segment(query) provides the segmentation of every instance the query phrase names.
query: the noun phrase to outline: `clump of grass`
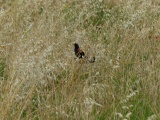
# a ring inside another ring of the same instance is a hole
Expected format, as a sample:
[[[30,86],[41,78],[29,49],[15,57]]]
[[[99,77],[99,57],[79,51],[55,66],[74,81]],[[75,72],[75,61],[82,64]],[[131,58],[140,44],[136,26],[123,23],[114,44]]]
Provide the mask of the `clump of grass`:
[[[16,0],[14,1],[6,1],[1,5],[0,20],[2,30],[0,34],[1,39],[0,44],[4,45],[9,44],[3,52],[2,58],[6,58],[4,62],[0,64],[0,76],[7,75],[0,82],[0,118],[3,119],[89,119],[99,119],[97,120],[112,119],[116,120],[123,119],[158,119],[160,110],[159,101],[160,103],[159,92],[159,48],[159,39],[154,40],[154,36],[159,36],[159,8],[156,1],[121,1],[116,0],[112,1],[97,0],[80,1],[76,0],[64,1],[37,1],[33,0],[27,1],[22,1]],[[72,42],[78,42],[87,55],[96,57],[96,62],[92,64],[87,64],[82,60],[75,60],[73,50]],[[148,38],[148,36],[153,36],[153,38]]]
[[[4,75],[5,63],[1,62],[0,65],[0,76],[3,77],[4,77]]]

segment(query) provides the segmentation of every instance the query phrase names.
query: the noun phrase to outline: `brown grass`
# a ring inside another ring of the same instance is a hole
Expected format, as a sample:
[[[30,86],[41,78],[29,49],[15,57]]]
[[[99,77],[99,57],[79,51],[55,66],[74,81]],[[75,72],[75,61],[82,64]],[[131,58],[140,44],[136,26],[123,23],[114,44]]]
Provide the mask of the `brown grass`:
[[[0,81],[0,119],[33,119],[37,120],[42,119],[75,119],[94,120],[92,119],[105,120],[115,120],[126,119],[130,120],[141,119],[141,120],[152,119],[151,120],[160,118],[160,108],[159,104],[160,100],[159,63],[159,30],[160,24],[159,4],[158,0],[150,1],[141,1],[137,0],[133,1],[99,1],[94,0],[84,1],[83,0],[69,1],[47,0],[49,1],[32,0],[28,1],[21,0],[8,1],[0,2],[1,11],[0,12],[0,46],[1,64],[6,66],[1,68],[5,70]],[[96,62],[92,64],[87,64],[81,60],[75,60],[73,49],[73,41],[78,43],[88,56],[96,56]]]

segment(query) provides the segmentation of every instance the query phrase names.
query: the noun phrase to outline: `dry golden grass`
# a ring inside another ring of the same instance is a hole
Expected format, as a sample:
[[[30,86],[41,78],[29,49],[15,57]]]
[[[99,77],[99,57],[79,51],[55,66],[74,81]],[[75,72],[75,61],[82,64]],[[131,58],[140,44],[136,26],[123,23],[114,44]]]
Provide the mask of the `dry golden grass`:
[[[160,118],[160,95],[160,73],[159,69],[160,65],[159,61],[160,55],[160,42],[159,33],[160,23],[159,0],[128,0],[113,0],[90,0],[86,1],[82,0],[72,0],[68,1],[50,0],[46,1],[38,0],[16,0],[12,1],[0,1],[0,52],[1,57],[0,70],[2,71],[0,83],[0,119],[12,120],[16,119],[52,120],[56,119],[81,120],[119,120],[123,119],[132,120],[155,120]],[[73,49],[73,41],[78,43],[88,56],[96,56],[96,62],[92,64],[86,63],[80,60],[75,60]]]

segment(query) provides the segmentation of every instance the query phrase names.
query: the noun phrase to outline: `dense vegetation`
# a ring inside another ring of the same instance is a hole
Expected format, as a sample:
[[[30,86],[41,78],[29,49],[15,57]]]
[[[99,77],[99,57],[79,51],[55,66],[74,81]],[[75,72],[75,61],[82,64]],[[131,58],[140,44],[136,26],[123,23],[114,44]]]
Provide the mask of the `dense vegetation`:
[[[58,119],[63,120],[123,120],[156,120],[160,119],[160,58],[160,4],[159,0],[72,0],[4,0],[0,2],[0,81],[0,119],[11,120],[17,119],[50,120]],[[92,64],[88,64],[74,59],[73,44],[75,42],[79,43],[88,56],[96,56],[96,62]]]

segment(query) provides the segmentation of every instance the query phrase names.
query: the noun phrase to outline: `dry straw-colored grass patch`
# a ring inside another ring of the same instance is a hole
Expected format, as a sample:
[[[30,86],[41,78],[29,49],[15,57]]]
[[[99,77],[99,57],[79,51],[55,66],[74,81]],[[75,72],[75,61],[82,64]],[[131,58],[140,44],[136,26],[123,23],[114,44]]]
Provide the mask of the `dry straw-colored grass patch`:
[[[70,119],[86,119],[91,120],[95,119],[102,120],[116,120],[127,119],[133,120],[137,119],[146,120],[160,119],[160,108],[159,104],[160,100],[159,96],[160,92],[159,86],[160,84],[159,77],[159,46],[159,22],[160,18],[159,9],[159,1],[147,0],[123,1],[117,0],[113,1],[97,0],[90,0],[86,1],[82,0],[69,1],[47,0],[49,1],[33,0],[28,1],[24,0],[11,0],[0,2],[0,53],[1,59],[0,68],[0,72],[2,71],[0,83],[0,119]],[[75,60],[74,49],[73,42],[77,42],[85,52],[87,56],[96,56],[95,64],[86,63],[81,60]]]

